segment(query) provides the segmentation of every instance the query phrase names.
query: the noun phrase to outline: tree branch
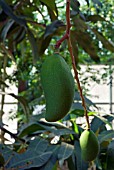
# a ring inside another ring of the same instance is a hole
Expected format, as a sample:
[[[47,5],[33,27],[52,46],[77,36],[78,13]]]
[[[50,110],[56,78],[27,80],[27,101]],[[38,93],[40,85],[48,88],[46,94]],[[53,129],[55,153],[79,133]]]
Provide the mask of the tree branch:
[[[71,26],[70,19],[70,0],[65,0],[67,1],[66,4],[66,24],[67,22],[66,28],[66,32],[64,36],[58,41],[57,42],[55,46],[56,48],[60,48],[59,47],[64,40],[67,39],[68,43],[68,49],[71,57],[73,70],[74,70],[75,77],[77,84],[80,95],[82,101],[82,105],[84,109],[84,114],[86,119],[87,125],[87,127],[85,128],[90,129],[89,117],[88,114],[85,101],[82,90],[78,76],[78,72],[76,67],[75,60],[73,53],[72,45],[70,37],[70,30]]]

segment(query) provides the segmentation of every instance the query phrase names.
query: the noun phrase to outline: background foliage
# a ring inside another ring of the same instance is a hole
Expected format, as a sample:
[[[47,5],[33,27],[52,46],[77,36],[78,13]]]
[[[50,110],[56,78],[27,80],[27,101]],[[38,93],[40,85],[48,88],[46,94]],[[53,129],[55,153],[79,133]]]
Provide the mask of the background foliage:
[[[86,170],[90,167],[95,166],[99,170],[109,170],[114,169],[114,162],[111,158],[114,154],[114,143],[112,139],[114,136],[114,132],[112,126],[113,115],[99,115],[91,110],[90,106],[96,107],[86,96],[85,98],[91,122],[91,127],[98,137],[101,148],[97,159],[91,164],[82,161],[79,143],[79,139],[80,135],[86,123],[80,124],[76,123],[79,117],[83,118],[83,109],[80,103],[81,100],[76,87],[76,91],[73,105],[68,115],[64,119],[54,123],[49,123],[44,120],[45,108],[40,111],[39,110],[37,115],[33,115],[34,107],[38,105],[45,105],[45,101],[40,80],[40,70],[43,62],[47,56],[51,55],[55,51],[54,47],[57,41],[64,35],[66,26],[65,11],[65,6],[66,2],[61,0],[23,0],[19,1],[15,0],[0,0],[0,82],[0,87],[2,96],[1,100],[0,123],[1,130],[0,161],[0,165],[7,169],[22,169],[39,168],[39,170],[53,170],[67,168],[71,170]],[[80,73],[80,64],[114,64],[114,39],[113,35],[114,31],[114,2],[111,0],[85,0],[81,1],[75,0],[71,0],[71,20],[72,24],[71,33],[71,38],[75,60]],[[2,120],[4,113],[4,101],[5,95],[10,95],[19,101],[17,112],[13,116],[18,118],[18,131],[16,135],[9,132],[4,128]],[[69,65],[72,68],[66,41],[64,41],[59,50],[60,54],[62,55]],[[10,86],[5,82],[15,83],[18,89],[18,95],[11,93],[6,93],[8,87]],[[11,145],[4,145],[5,141],[4,134],[5,132],[10,134],[15,139],[15,143]],[[10,76],[7,72],[7,67],[9,68],[15,66],[13,73]],[[107,129],[106,124],[110,125],[110,130]],[[97,82],[96,76],[91,77]],[[101,79],[104,77],[101,74]],[[104,79],[107,75],[105,73]],[[86,80],[82,82],[85,84]]]

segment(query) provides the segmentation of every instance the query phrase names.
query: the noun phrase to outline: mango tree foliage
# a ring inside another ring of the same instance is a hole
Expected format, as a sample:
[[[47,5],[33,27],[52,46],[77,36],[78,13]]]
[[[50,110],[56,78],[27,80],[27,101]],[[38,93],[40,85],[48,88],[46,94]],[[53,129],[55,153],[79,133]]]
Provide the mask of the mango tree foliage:
[[[46,57],[52,55],[55,50],[55,43],[65,34],[66,26],[66,17],[65,11],[66,1],[58,0],[0,0],[0,80],[0,93],[2,96],[1,100],[0,123],[0,127],[3,133],[0,134],[1,139],[0,152],[0,166],[6,169],[16,169],[21,170],[28,169],[51,170],[57,170],[57,167],[61,168],[66,165],[69,170],[86,170],[91,166],[88,162],[84,162],[81,158],[81,151],[79,143],[79,138],[84,129],[85,123],[81,125],[75,122],[79,118],[85,117],[79,93],[75,92],[74,102],[69,113],[61,120],[57,122],[46,122],[44,118],[45,113],[45,109],[39,110],[37,115],[33,115],[34,107],[38,105],[45,106],[44,94],[43,94],[40,77],[41,66]],[[71,20],[71,39],[75,61],[77,66],[82,63],[87,64],[114,64],[114,2],[111,0],[106,1],[104,0],[71,0],[70,6]],[[105,169],[111,170],[110,163],[113,164],[111,157],[114,153],[113,146],[112,148],[114,133],[112,126],[113,115],[106,115],[100,116],[92,110],[90,106],[96,107],[94,103],[84,96],[86,103],[89,117],[92,117],[91,124],[91,128],[98,138],[100,145],[100,151],[94,163],[98,170]],[[5,129],[2,119],[4,114],[3,110],[4,104],[4,99],[5,95],[13,96],[18,102],[18,109],[14,116],[19,119],[17,133],[16,135]],[[72,68],[71,62],[66,41],[64,41],[59,48],[59,52],[64,58],[71,68]],[[6,90],[10,85],[6,82],[15,83],[18,89],[18,95],[11,93],[7,93]],[[4,144],[7,140],[4,135],[5,133],[9,133],[10,136],[16,140],[13,144],[8,146]],[[11,67],[15,64],[15,68],[12,74],[8,74],[7,69]],[[108,130],[106,125],[110,126],[111,130]]]

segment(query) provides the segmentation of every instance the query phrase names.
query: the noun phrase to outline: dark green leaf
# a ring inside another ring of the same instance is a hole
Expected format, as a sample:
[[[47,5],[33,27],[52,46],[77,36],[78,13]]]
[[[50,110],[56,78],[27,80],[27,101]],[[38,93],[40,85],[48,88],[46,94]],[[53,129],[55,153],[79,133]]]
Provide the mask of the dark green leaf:
[[[1,35],[2,40],[5,41],[5,40],[7,36],[8,32],[14,23],[14,20],[9,20],[3,28]]]
[[[56,123],[54,127],[54,123],[53,122],[51,126],[47,125],[49,124],[45,125],[43,124],[46,122],[42,122],[42,124],[39,120],[39,122],[37,122],[40,126],[49,131],[56,135],[61,136],[62,135],[75,134],[75,132],[66,127],[64,127],[64,126],[58,129],[56,126]],[[51,123],[50,122],[50,124],[51,124]]]
[[[107,124],[111,127],[109,128],[112,128],[112,125],[111,121],[110,123],[108,119],[102,116],[100,116],[96,114],[94,115],[100,119],[100,120],[106,124]]]
[[[105,124],[102,120],[97,117],[94,117],[91,123],[91,128],[95,133],[98,129],[99,128],[103,125]]]
[[[14,154],[14,152],[6,146],[2,144],[0,144],[0,154],[1,152],[5,160],[5,163],[8,159],[9,161],[9,158],[12,158]]]
[[[64,160],[68,158],[72,155],[74,148],[72,145],[62,142],[58,153],[58,159],[60,160]]]
[[[17,168],[19,170],[23,170],[22,166],[23,167],[25,168],[23,169],[27,168],[36,167],[40,167],[46,163],[50,158],[52,156],[52,152],[46,152],[40,155],[35,152],[35,150],[33,153],[33,150],[29,150],[27,151],[22,154],[17,154],[14,156],[13,157],[7,165],[8,168],[15,168],[13,169]]]
[[[96,4],[101,7],[102,7],[102,3],[98,0],[92,0],[94,4]]]
[[[37,43],[33,34],[30,30],[29,28],[27,31],[29,40],[32,48],[33,56],[33,60],[35,64],[38,60],[39,56],[38,51],[38,47]]]
[[[105,48],[109,50],[110,51],[114,52],[114,44],[109,41],[109,40],[104,37],[106,36],[103,36],[103,34],[95,29],[92,29],[92,30],[98,38],[102,43],[104,47]]]
[[[97,22],[98,21],[106,21],[105,18],[101,17],[102,16],[95,14],[97,15],[90,15],[87,17],[87,21]]]
[[[30,148],[33,152],[37,152],[38,155],[39,153],[39,155],[44,153],[46,150],[48,146],[49,145],[47,140],[43,139],[44,138],[37,137],[35,140],[31,140],[28,148],[30,151]]]
[[[57,170],[56,167],[57,167],[57,163],[58,161],[57,156],[60,146],[58,145],[49,145],[47,151],[52,151],[53,153],[48,162],[39,169],[40,170]]]
[[[55,4],[55,0],[49,0],[51,1],[47,0],[39,0],[45,4],[57,15],[56,12]]]
[[[18,24],[23,26],[26,27],[26,21],[23,19],[15,15],[10,7],[11,6],[7,6],[9,5],[3,0],[0,0],[0,5],[6,14],[12,18],[14,20],[16,20],[14,21],[18,23]]]
[[[21,131],[19,135],[19,137],[23,137],[27,135],[29,135],[35,132],[39,131],[40,133],[46,130],[44,129],[46,128],[44,128],[38,124],[36,123],[31,123],[26,125],[28,126],[26,127],[24,127]]]
[[[114,170],[114,141],[113,141],[109,144],[107,152],[107,156],[106,165],[107,165],[106,170]]]
[[[82,161],[81,154],[81,150],[80,146],[79,141],[76,140],[74,144],[74,152],[76,156],[76,160],[77,170],[82,170]]]
[[[69,170],[76,170],[72,157],[71,155],[67,160],[68,164],[68,166]]]
[[[114,138],[114,131],[112,130],[108,130],[106,131],[105,131],[100,134],[99,133],[98,139],[101,144],[103,141],[106,141],[110,139]]]
[[[64,23],[63,22],[59,20],[57,20],[53,21],[50,25],[47,26],[45,31],[44,38],[48,37],[48,36],[53,34],[59,27],[64,26]]]

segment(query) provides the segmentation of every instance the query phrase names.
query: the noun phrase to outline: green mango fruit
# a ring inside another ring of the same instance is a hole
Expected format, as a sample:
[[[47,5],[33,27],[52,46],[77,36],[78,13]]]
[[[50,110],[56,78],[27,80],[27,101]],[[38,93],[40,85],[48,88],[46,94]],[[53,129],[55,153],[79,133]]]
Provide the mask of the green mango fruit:
[[[99,152],[99,144],[98,140],[96,136],[92,130],[83,130],[85,131],[81,134],[80,139],[80,143],[82,158],[84,161],[90,161],[94,160],[97,156]]]
[[[43,64],[41,71],[41,81],[44,92],[45,97],[46,101],[46,110],[45,119],[50,122],[58,121],[59,120],[63,118],[69,111],[73,101],[74,95],[74,80],[69,67],[65,61],[60,55],[56,54],[55,54],[52,56],[47,57],[44,63]]]

